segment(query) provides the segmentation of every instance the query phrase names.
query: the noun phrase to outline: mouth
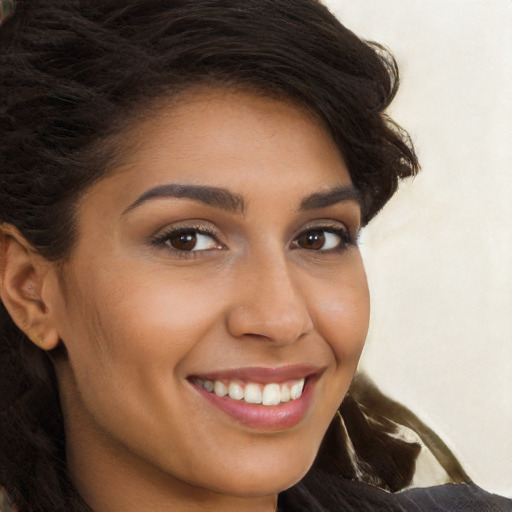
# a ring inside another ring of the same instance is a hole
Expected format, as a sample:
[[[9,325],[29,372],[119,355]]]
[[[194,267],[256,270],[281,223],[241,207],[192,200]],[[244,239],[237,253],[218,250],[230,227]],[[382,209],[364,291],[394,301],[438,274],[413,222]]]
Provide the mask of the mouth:
[[[238,380],[210,380],[197,378],[193,378],[192,382],[210,393],[214,393],[217,397],[229,397],[230,399],[242,401],[252,404],[261,404],[265,406],[274,406],[292,401],[301,397],[304,389],[306,378],[301,378],[297,380],[292,380],[282,383],[270,383],[266,384],[251,382],[245,382]]]
[[[277,368],[248,368],[233,370],[205,375],[198,375],[190,376],[188,380],[195,390],[212,405],[226,413],[238,422],[257,430],[272,431],[284,430],[292,427],[301,421],[311,406],[315,384],[323,371],[320,369],[307,364]]]

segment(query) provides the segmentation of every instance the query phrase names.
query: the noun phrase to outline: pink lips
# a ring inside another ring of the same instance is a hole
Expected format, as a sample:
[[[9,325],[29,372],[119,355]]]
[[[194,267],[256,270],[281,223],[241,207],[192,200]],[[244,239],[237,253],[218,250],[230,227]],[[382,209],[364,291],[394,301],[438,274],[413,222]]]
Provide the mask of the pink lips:
[[[249,367],[190,376],[189,381],[196,391],[212,405],[246,426],[254,430],[273,432],[288,429],[299,423],[310,408],[314,393],[315,384],[323,370],[313,365],[305,364],[275,368]],[[302,378],[307,378],[302,395],[298,399],[272,406],[248,403],[242,400],[235,400],[226,396],[220,397],[215,394],[204,389],[196,383],[195,379],[215,381],[215,380],[253,382],[262,384],[279,383]]]

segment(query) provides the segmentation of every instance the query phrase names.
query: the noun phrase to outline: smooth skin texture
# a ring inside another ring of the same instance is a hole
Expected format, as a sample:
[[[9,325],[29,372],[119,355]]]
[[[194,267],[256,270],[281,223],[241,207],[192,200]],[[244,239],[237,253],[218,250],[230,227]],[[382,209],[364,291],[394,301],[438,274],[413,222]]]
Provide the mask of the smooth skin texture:
[[[358,201],[329,191],[350,187],[351,180],[341,155],[325,128],[309,114],[294,105],[246,92],[203,90],[170,102],[130,131],[118,170],[91,186],[78,202],[78,239],[66,261],[52,264],[30,252],[20,235],[4,235],[5,266],[12,270],[3,272],[2,299],[17,301],[19,325],[48,351],[62,342],[67,356],[54,358],[66,421],[69,469],[80,492],[95,511],[272,511],[276,508],[277,493],[295,484],[310,468],[325,432],[352,379],[366,336],[370,311],[366,277],[356,241],[361,219]],[[190,375],[255,366],[271,368],[304,363],[313,364],[322,373],[315,386],[312,404],[298,424],[282,430],[249,428],[212,404],[189,382]],[[222,188],[228,192],[192,198],[167,195],[161,190],[176,192],[176,185]],[[23,311],[23,303],[40,310],[28,317]]]

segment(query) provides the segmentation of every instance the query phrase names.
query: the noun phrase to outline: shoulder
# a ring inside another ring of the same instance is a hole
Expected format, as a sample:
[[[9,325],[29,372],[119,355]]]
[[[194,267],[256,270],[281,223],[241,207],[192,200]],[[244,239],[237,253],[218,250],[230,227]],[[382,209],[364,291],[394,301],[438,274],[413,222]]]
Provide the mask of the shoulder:
[[[279,501],[279,510],[283,512],[329,512],[339,511],[350,512],[371,511],[386,512],[512,512],[512,500],[488,493],[473,484],[448,484],[432,487],[410,489],[396,493],[391,493],[374,486],[357,481],[351,481],[333,477],[324,473],[320,475],[316,474],[314,478],[309,478],[282,494]]]
[[[445,512],[512,512],[512,500],[486,492],[477,486],[470,484],[448,484],[433,487],[412,489],[394,495],[405,505],[409,503],[416,505],[422,510]]]

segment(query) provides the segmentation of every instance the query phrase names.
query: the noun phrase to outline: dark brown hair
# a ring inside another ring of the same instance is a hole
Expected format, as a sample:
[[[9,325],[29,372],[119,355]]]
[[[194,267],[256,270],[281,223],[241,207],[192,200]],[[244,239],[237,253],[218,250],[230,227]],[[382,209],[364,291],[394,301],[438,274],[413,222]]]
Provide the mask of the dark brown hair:
[[[415,174],[419,167],[407,134],[384,114],[398,87],[398,69],[391,55],[379,45],[360,40],[316,0],[51,0],[19,0],[15,14],[0,29],[0,222],[15,225],[37,251],[53,261],[63,258],[71,251],[75,235],[74,205],[80,194],[114,167],[120,147],[112,142],[136,117],[136,113],[159,98],[169,97],[196,85],[243,88],[291,101],[309,110],[325,124],[344,157],[352,179],[362,198],[364,223],[368,222],[396,191],[399,179]],[[18,330],[0,303],[0,481],[22,512],[86,510],[69,481],[65,463],[64,434],[56,382],[50,359]],[[386,484],[385,468],[373,468],[374,480],[394,489],[404,485],[411,471],[409,465],[401,478]]]

